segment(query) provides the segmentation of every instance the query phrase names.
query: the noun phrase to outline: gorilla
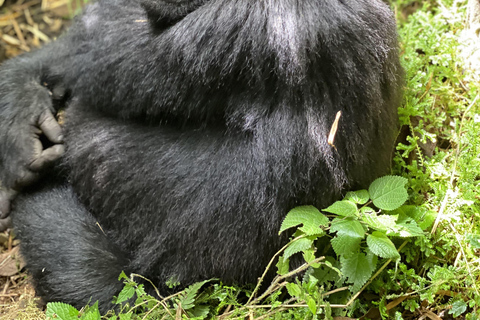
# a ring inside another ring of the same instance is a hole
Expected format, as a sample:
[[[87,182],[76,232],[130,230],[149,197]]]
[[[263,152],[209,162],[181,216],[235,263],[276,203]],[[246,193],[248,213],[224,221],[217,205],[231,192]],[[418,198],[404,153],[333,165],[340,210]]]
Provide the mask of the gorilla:
[[[397,131],[397,109],[401,100],[402,70],[399,63],[395,20],[387,5],[378,0],[101,0],[88,5],[65,35],[41,49],[5,62],[0,68],[0,179],[3,185],[1,205],[4,218],[9,211],[38,294],[47,301],[62,301],[78,306],[98,300],[102,310],[109,309],[112,297],[123,288],[118,279],[120,272],[144,274],[166,293],[169,278],[179,282],[182,287],[204,279],[219,278],[230,284],[255,283],[273,255],[288,239],[277,234],[284,215],[295,206],[309,204],[322,208],[336,200],[348,189],[366,187],[373,179],[388,172]],[[332,136],[328,137],[338,111],[342,112]],[[60,109],[62,116],[61,126],[55,121]]]

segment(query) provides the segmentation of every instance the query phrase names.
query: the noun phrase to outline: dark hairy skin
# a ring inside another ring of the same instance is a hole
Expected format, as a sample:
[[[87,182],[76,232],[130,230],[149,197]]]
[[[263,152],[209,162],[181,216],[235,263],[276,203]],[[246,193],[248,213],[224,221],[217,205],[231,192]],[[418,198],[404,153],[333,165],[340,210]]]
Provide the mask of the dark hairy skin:
[[[37,291],[47,301],[63,301],[78,306],[98,300],[103,311],[111,306],[109,300],[123,288],[117,278],[121,271],[140,273],[153,281],[163,293],[168,291],[165,282],[173,277],[183,286],[209,278],[220,278],[226,283],[253,283],[287,238],[277,236],[280,224],[287,211],[297,205],[311,204],[323,208],[341,196],[347,189],[365,187],[376,177],[388,173],[397,129],[397,109],[401,98],[402,72],[398,58],[395,22],[387,6],[378,0],[281,0],[269,1],[247,0],[102,0],[87,6],[66,35],[38,51],[21,56],[0,66],[0,178],[6,191],[0,197],[1,210],[9,212],[8,203],[22,189],[12,205],[12,220]],[[53,118],[59,105],[66,107],[63,134]],[[328,134],[338,111],[342,111],[333,146],[328,143]],[[39,144],[41,134],[52,143]]]

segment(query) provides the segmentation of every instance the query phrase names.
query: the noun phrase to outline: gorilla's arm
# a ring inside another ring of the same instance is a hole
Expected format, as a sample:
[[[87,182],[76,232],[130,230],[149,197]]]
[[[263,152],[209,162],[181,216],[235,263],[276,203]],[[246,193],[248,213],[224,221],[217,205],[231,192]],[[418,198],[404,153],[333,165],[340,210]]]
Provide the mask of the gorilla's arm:
[[[41,170],[59,158],[64,152],[62,131],[55,118],[58,106],[65,102],[66,95],[71,93],[76,87],[77,80],[87,82],[78,86],[81,94],[90,94],[95,96],[86,99],[98,100],[98,94],[104,92],[100,83],[111,80],[116,84],[124,77],[103,79],[100,70],[91,69],[80,80],[76,74],[88,58],[99,58],[103,64],[107,60],[106,67],[119,63],[119,69],[125,69],[124,62],[118,60],[114,53],[120,51],[125,56],[133,57],[139,54],[153,54],[145,47],[123,46],[120,50],[118,44],[125,43],[126,37],[137,39],[138,28],[129,29],[131,24],[141,24],[145,32],[152,29],[146,18],[145,9],[149,12],[148,16],[157,24],[173,23],[205,2],[204,0],[126,1],[114,1],[104,0],[92,7],[93,16],[81,15],[69,32],[58,40],[38,50],[7,61],[0,66],[0,230],[5,229],[9,222],[4,219],[10,211],[10,202],[21,188],[30,184],[37,180]],[[118,37],[116,26],[110,23],[117,20],[117,25],[125,24],[126,32],[123,39]],[[147,46],[157,35],[152,33],[143,38]],[[126,73],[125,77],[142,73],[132,65],[133,69]],[[135,101],[140,101],[144,97],[143,90],[139,91]],[[92,84],[100,86],[94,89],[85,89]],[[116,42],[116,48],[108,52],[109,45],[115,46]],[[96,39],[88,38],[94,33]],[[77,90],[72,96],[80,95]],[[119,88],[112,87],[113,92]],[[96,29],[99,23],[102,28]],[[109,100],[106,104],[111,105]]]
[[[48,45],[43,49],[32,54],[26,54],[6,62],[0,66],[0,205],[0,231],[9,226],[10,220],[6,218],[10,210],[10,202],[21,188],[34,182],[38,177],[40,170],[60,157],[64,152],[62,131],[54,116],[56,111],[54,106],[64,99],[65,91],[60,82],[46,75],[54,73],[46,71],[51,60],[60,65],[62,53],[57,48],[63,44]],[[42,135],[44,144],[39,140]]]

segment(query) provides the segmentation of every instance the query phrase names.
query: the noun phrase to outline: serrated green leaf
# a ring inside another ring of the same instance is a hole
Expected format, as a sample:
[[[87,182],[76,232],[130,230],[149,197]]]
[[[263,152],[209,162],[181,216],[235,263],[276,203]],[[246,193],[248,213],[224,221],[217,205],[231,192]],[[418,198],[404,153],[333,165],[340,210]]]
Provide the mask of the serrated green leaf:
[[[394,210],[398,208],[407,200],[408,196],[405,186],[408,181],[407,179],[402,177],[396,176],[385,176],[375,180],[370,186],[368,191],[372,200],[374,205],[379,208],[383,210]]]
[[[353,191],[347,192],[347,193],[344,200],[349,200],[355,203],[359,204],[363,204],[367,203],[370,198],[369,194],[367,190],[359,190],[357,191]]]
[[[467,309],[467,304],[462,300],[457,300],[452,304],[452,308],[449,312],[449,314],[452,314],[454,318],[456,318],[463,314]]]
[[[289,271],[289,259],[284,259],[281,255],[281,258],[280,256],[276,265],[277,269],[277,274],[282,275],[284,275],[288,273]]]
[[[118,278],[119,281],[124,280],[129,280],[125,273],[123,272],[125,271],[121,271],[121,272]]]
[[[348,282],[353,284],[351,291],[354,292],[358,291],[363,286],[373,273],[374,269],[370,261],[365,254],[358,252],[348,257],[340,257],[341,266],[341,270],[344,275],[348,278]]]
[[[304,225],[298,229],[302,231],[307,235],[314,235],[323,234],[324,232],[320,227],[325,225],[329,222],[328,218],[321,213],[318,209],[312,206],[301,206],[290,210],[282,223],[279,234],[288,229],[295,227],[299,225]]]
[[[427,230],[434,222],[436,218],[437,213],[431,210],[425,208],[412,205],[404,205],[390,213],[394,214],[398,214],[400,218],[402,214],[407,216],[414,220],[419,227],[423,230]]]
[[[116,299],[116,304],[120,304],[132,298],[135,293],[135,289],[132,285],[128,284],[127,283],[119,294],[117,300]]]
[[[322,210],[328,212],[342,216],[348,217],[351,216],[357,216],[358,214],[358,209],[355,203],[351,201],[347,200],[343,200],[341,201],[337,201],[335,202],[330,206]]]
[[[412,237],[423,236],[424,234],[423,230],[421,229],[413,219],[409,217],[404,214],[400,214],[395,227],[394,233],[392,235],[406,238],[407,237]]]
[[[382,232],[378,231],[374,231],[372,234],[367,236],[367,244],[369,249],[376,255],[383,258],[399,259],[400,256],[395,246],[387,236]]]
[[[141,283],[140,286],[139,284],[135,290],[137,297],[145,296],[146,294],[144,287],[143,283],[142,285]]]
[[[360,247],[361,238],[357,237],[352,237],[348,235],[344,234],[339,234],[331,240],[331,244],[333,249],[338,256],[345,255],[349,255],[359,251]]]
[[[373,212],[374,213],[366,213],[362,215],[362,219],[369,227],[374,229],[383,231],[392,230],[395,228],[397,219],[398,217],[394,215],[381,215],[377,216],[377,214]]]
[[[375,213],[375,210],[370,207],[366,206],[361,208],[360,209],[360,213],[363,214],[368,214]]]
[[[367,247],[366,253],[367,261],[371,269],[374,270],[376,269],[376,266],[378,261],[378,257],[372,252]]]
[[[349,218],[343,219],[337,218],[332,221],[330,232],[337,232],[338,235],[343,234],[352,237],[360,238],[364,239],[365,231],[361,224],[356,220]]]
[[[52,302],[47,304],[46,315],[47,319],[66,320],[77,320],[79,315],[79,311],[74,307],[65,303],[59,302]]]
[[[287,283],[286,286],[286,288],[290,296],[295,297],[301,298],[302,290],[302,289],[298,284],[294,283]]]
[[[306,238],[301,238],[293,242],[285,249],[283,258],[286,259],[290,258],[293,254],[304,251],[311,248],[313,243],[312,239]]]
[[[93,306],[89,306],[81,317],[80,320],[101,320],[101,316],[98,307],[98,300]]]

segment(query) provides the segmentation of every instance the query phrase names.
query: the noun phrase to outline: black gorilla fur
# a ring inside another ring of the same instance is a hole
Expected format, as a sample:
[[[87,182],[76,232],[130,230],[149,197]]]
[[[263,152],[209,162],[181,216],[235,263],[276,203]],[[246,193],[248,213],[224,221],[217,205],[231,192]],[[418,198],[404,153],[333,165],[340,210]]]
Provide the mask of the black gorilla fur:
[[[398,58],[395,22],[387,6],[378,0],[225,0],[169,1],[101,0],[88,6],[65,36],[40,50],[6,62],[0,70],[0,160],[4,185],[13,184],[15,134],[20,134],[23,120],[37,113],[38,105],[51,98],[43,83],[51,90],[60,87],[68,89],[70,98],[66,112],[65,135],[66,153],[55,172],[63,172],[64,182],[56,181],[17,198],[13,212],[13,221],[38,292],[48,301],[60,300],[80,307],[91,299],[106,308],[123,285],[116,280],[121,271],[144,274],[164,291],[166,280],[172,277],[184,285],[214,276],[228,283],[254,283],[272,256],[287,240],[277,235],[283,216],[294,206],[308,204],[326,207],[347,189],[365,186],[374,178],[388,172],[396,130],[397,109],[401,93],[401,69]],[[326,142],[328,134],[339,109],[342,113],[333,147]]]

